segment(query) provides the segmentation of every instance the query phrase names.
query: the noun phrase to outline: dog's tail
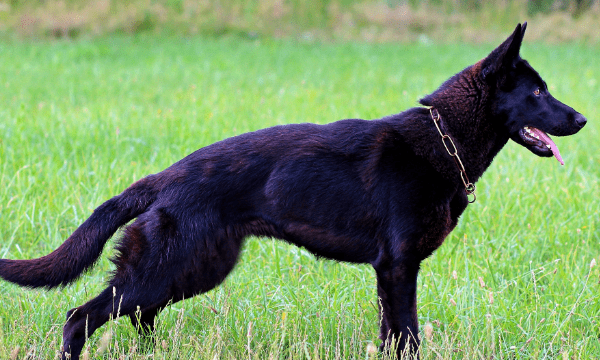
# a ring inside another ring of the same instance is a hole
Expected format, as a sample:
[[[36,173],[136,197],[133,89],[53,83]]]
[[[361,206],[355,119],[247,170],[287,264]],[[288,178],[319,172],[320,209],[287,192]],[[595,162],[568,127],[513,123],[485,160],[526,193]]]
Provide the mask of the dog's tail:
[[[75,231],[64,243],[51,253],[38,259],[24,260],[16,260],[0,259],[0,276],[6,280],[20,285],[33,288],[44,287],[49,289],[59,286],[65,286],[77,279],[83,272],[93,266],[99,257],[107,240],[122,226],[144,212],[156,199],[160,187],[155,175],[151,175],[133,184],[122,193],[107,201],[94,210],[93,214],[82,224]]]

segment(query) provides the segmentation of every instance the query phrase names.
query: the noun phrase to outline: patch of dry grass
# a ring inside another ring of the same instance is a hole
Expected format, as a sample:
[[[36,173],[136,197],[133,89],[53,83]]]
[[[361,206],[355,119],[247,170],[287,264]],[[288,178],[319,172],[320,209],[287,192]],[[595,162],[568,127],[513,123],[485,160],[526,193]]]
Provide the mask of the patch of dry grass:
[[[217,35],[233,34],[251,37],[263,36],[279,38],[297,38],[310,41],[412,42],[417,41],[455,42],[464,41],[475,43],[499,41],[519,22],[528,20],[535,24],[528,33],[528,39],[554,43],[574,40],[596,43],[600,41],[597,25],[600,21],[600,2],[596,2],[586,11],[574,17],[574,9],[557,9],[549,13],[529,15],[527,0],[505,0],[493,3],[482,2],[476,10],[464,5],[457,8],[457,1],[443,0],[435,5],[427,1],[414,6],[402,1],[365,0],[359,1],[337,0],[261,0],[253,1],[227,0],[136,0],[124,2],[107,0],[91,0],[69,1],[61,0],[43,2],[25,1],[13,6],[6,2],[0,2],[0,33],[5,37],[35,38],[93,36],[116,33],[165,32],[183,35],[201,33]]]

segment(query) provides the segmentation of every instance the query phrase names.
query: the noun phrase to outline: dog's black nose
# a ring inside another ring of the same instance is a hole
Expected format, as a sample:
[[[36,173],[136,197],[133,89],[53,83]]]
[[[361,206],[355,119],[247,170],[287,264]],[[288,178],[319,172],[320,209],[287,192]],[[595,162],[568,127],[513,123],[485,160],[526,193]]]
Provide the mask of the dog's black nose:
[[[580,128],[584,127],[587,122],[587,119],[582,115],[578,113],[575,117],[575,121],[576,125]]]

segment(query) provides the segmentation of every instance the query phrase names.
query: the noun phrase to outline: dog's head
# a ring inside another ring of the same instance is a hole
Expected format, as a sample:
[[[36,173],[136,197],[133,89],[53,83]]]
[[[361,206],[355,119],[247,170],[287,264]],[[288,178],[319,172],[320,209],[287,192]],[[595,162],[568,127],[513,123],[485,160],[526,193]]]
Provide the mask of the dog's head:
[[[549,92],[546,84],[539,75],[528,63],[520,57],[519,52],[527,23],[519,24],[511,35],[487,57],[481,63],[481,75],[486,83],[494,90],[492,98],[493,103],[491,109],[494,118],[498,120],[507,132],[510,138],[539,156],[548,157],[554,155],[560,163],[564,164],[557,147],[548,135],[564,136],[575,134],[586,124],[586,118],[575,110],[555,99]]]

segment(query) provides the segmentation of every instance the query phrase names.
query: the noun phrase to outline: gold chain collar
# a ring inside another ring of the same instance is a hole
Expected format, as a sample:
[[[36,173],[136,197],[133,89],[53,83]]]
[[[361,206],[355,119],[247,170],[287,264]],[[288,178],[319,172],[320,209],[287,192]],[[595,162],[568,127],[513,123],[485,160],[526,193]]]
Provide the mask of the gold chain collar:
[[[462,162],[457,152],[457,149],[452,139],[449,135],[442,132],[440,124],[441,120],[441,116],[437,110],[431,107],[429,108],[431,116],[438,131],[442,139],[442,142],[447,151],[450,156],[452,156],[459,170],[462,182],[465,187],[465,191],[469,203],[474,203],[476,199],[475,190],[475,185],[469,181],[466,171]],[[472,201],[469,197],[469,194],[473,196]],[[449,145],[450,144],[453,151],[451,151]]]

